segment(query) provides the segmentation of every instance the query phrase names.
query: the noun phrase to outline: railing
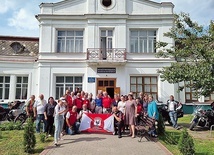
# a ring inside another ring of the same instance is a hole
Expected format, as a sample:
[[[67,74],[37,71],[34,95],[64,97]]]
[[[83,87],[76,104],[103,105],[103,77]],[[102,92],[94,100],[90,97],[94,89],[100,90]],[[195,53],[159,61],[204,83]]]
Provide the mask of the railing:
[[[126,60],[126,49],[124,48],[114,48],[110,49],[94,48],[88,48],[87,51],[87,60]]]

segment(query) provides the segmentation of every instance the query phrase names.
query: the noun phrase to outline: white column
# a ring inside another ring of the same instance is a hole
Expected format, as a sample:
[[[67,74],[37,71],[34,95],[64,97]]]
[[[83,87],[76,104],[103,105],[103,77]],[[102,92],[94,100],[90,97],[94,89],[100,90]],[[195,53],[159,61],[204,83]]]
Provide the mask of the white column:
[[[10,84],[9,93],[10,91],[9,96],[9,101],[14,101],[15,100],[16,88],[16,76],[14,75],[10,75]]]

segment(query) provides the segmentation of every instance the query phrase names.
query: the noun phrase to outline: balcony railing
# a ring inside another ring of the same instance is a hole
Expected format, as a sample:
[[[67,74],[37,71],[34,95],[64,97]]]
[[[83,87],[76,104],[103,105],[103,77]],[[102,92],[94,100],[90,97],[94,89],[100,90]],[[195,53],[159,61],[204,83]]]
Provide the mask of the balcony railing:
[[[110,49],[94,48],[88,48],[87,51],[87,60],[126,60],[126,49],[124,48],[114,48]]]

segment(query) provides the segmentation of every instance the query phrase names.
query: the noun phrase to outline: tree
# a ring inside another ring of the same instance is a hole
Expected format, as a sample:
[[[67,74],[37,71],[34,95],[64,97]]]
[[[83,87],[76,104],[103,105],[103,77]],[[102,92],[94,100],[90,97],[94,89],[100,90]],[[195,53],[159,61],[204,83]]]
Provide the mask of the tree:
[[[184,128],[182,132],[178,143],[178,147],[180,151],[183,155],[194,155],[195,151],[195,149],[193,139],[189,134],[190,133],[188,133],[186,128]]]
[[[161,49],[156,55],[157,57],[170,58],[175,61],[171,63],[171,66],[165,67],[161,70],[157,70],[160,74],[162,81],[167,81],[174,84],[175,83],[184,82],[184,85],[180,86],[179,89],[181,91],[186,87],[191,88],[195,92],[197,97],[202,96],[200,95],[209,96],[214,90],[214,23],[212,20],[207,28],[199,25],[191,20],[188,14],[182,13],[178,15],[175,14],[174,22],[174,26],[169,32],[164,34],[164,36],[174,39],[175,43],[176,44],[169,48],[167,43],[163,42],[157,43],[157,48]]]
[[[165,125],[163,119],[162,114],[159,114],[158,125],[157,124],[158,130],[157,128],[158,135],[164,135],[165,133]]]
[[[30,118],[28,118],[27,121],[27,123],[25,127],[24,128],[24,140],[23,145],[24,143],[24,148],[25,152],[30,153],[32,153],[34,149],[36,143],[35,130],[34,126],[33,125],[33,120]]]

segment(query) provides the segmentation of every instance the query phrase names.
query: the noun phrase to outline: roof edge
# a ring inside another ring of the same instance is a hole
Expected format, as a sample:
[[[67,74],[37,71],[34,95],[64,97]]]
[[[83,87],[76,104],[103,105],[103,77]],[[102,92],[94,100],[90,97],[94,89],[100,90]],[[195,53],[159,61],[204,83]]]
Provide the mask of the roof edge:
[[[19,36],[1,36],[0,34],[0,40],[10,40],[25,41],[39,41],[39,37],[33,37]]]

